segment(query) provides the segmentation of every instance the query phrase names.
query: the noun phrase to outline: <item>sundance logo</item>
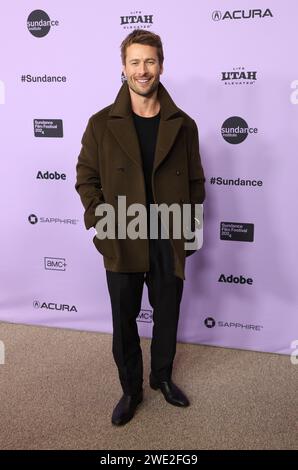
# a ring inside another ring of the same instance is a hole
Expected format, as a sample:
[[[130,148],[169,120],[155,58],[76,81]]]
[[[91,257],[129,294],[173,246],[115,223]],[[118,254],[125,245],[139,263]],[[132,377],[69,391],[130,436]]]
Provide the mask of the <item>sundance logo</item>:
[[[258,128],[250,128],[245,120],[238,116],[233,116],[224,121],[223,125],[222,123],[221,134],[225,141],[231,144],[237,144],[242,143],[246,139],[249,134],[255,134],[258,132]]]
[[[227,20],[231,20],[254,19],[259,19],[267,17],[273,17],[273,15],[270,9],[263,10],[259,9],[251,9],[247,10],[241,10],[227,11],[223,13],[219,10],[213,11],[212,16],[213,21]]]
[[[210,328],[217,327],[228,328],[239,329],[244,331],[247,330],[256,331],[260,331],[263,327],[262,325],[258,325],[248,324],[237,322],[231,321],[233,322],[222,321],[218,321],[216,322],[213,318],[209,317],[204,320],[205,327]]]
[[[123,26],[123,29],[133,29],[138,28],[147,29],[151,27],[153,23],[153,15],[147,15],[149,14],[142,15],[142,11],[132,11],[129,15],[120,17],[120,25]]]
[[[56,20],[51,20],[47,13],[42,10],[35,10],[30,13],[27,19],[27,27],[29,31],[33,36],[38,37],[44,37],[49,33],[51,26],[58,26],[59,22]]]
[[[49,310],[62,311],[77,312],[77,309],[75,305],[64,304],[60,304],[53,302],[39,302],[38,300],[34,300],[33,303],[33,307],[36,309],[44,309]]]

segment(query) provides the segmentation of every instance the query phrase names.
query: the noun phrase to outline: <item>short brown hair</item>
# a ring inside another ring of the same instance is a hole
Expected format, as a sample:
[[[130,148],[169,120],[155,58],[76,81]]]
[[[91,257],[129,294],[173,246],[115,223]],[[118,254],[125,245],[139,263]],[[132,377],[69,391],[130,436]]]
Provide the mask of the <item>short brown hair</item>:
[[[157,48],[157,53],[160,65],[162,65],[164,60],[163,48],[162,43],[160,36],[152,32],[145,30],[139,29],[135,29],[123,40],[120,47],[121,49],[121,56],[122,64],[125,65],[126,57],[126,51],[127,47],[135,43],[147,45],[152,46]]]

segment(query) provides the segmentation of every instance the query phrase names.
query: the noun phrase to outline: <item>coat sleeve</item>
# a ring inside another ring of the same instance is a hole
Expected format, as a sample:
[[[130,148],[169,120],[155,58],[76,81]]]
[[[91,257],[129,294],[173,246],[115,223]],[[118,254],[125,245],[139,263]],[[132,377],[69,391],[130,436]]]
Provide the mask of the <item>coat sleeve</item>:
[[[200,154],[199,149],[199,144],[198,129],[196,124],[193,119],[192,135],[190,138],[191,145],[190,145],[188,165],[189,181],[189,186],[191,209],[191,230],[194,234],[196,228],[195,215],[195,204],[202,204],[205,198],[205,185],[204,187],[205,180],[203,168],[201,162]],[[185,256],[188,257],[195,253],[197,249],[192,250],[185,250]],[[188,242],[195,242],[195,234],[194,237]]]
[[[104,202],[99,171],[98,154],[98,145],[94,133],[92,118],[90,118],[81,141],[82,146],[81,149],[76,167],[76,180],[75,189],[78,192],[85,210],[84,215],[84,220],[86,228],[95,227],[97,221],[99,217],[95,216],[95,210],[97,205]]]
[[[193,120],[192,140],[190,149],[189,162],[189,182],[190,198],[190,202],[192,206],[192,230],[194,230],[195,222],[194,218],[195,214],[195,204],[202,204],[205,199],[205,180],[204,171],[202,166],[200,154],[199,149],[199,142],[198,129],[195,121]]]

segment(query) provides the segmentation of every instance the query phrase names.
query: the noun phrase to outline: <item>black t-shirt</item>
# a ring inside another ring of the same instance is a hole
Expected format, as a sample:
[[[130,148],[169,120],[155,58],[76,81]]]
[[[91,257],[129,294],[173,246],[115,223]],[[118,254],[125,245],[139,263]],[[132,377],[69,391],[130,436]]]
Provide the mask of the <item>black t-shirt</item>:
[[[151,181],[157,137],[160,119],[160,112],[156,115],[152,117],[144,117],[140,116],[133,112],[132,111],[135,126],[139,141],[141,154],[142,159],[146,190],[147,206],[154,203]]]
[[[142,160],[145,183],[147,216],[147,232],[149,240],[150,264],[150,269],[153,271],[158,270],[159,273],[163,275],[172,274],[174,269],[172,250],[169,239],[161,239],[161,226],[158,227],[158,239],[150,239],[150,211],[149,213],[150,204],[154,204],[154,201],[152,187],[152,175],[155,152],[159,126],[160,120],[160,112],[156,115],[152,117],[143,117],[138,115],[132,111],[133,118],[139,142]]]

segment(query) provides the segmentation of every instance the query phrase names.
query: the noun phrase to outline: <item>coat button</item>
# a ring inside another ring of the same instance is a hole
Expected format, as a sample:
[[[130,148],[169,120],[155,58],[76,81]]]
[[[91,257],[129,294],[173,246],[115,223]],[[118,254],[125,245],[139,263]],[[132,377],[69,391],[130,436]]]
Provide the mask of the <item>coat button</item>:
[[[184,203],[186,201],[182,198],[180,198],[180,203]]]
[[[180,171],[178,169],[176,172],[176,175],[180,175]]]

